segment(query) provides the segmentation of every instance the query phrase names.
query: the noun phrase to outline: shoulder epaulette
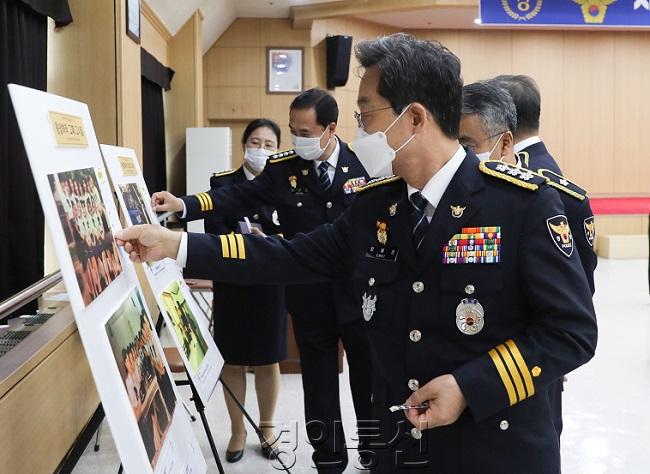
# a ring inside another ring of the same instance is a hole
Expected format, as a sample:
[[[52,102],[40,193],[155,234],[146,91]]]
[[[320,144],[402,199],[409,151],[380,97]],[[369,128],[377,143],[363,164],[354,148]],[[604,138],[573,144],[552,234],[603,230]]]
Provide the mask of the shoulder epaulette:
[[[571,181],[560,175],[548,169],[539,169],[538,173],[549,181],[546,182],[551,186],[564,192],[581,201],[585,199],[587,194],[587,191]]]
[[[402,179],[402,178],[398,176],[393,175],[391,176],[382,177],[370,180],[368,183],[358,189],[358,192],[362,192],[382,185],[392,183]]]
[[[212,175],[213,177],[217,177],[229,175],[233,174],[238,170],[236,169],[229,169],[231,170],[227,170],[218,172],[214,172]]]
[[[510,183],[532,191],[538,190],[540,186],[546,183],[547,179],[528,169],[515,166],[499,161],[494,161],[490,160],[480,162],[479,169],[484,173],[489,175],[506,181]]]
[[[275,163],[283,162],[291,159],[298,158],[299,156],[294,149],[290,149],[285,151],[274,154],[269,157],[269,162],[274,164]]]

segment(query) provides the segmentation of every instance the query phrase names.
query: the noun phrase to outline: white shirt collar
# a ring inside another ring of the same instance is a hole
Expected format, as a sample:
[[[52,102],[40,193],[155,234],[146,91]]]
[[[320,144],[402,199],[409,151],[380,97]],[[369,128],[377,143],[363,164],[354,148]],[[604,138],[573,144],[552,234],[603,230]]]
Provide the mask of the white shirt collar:
[[[518,153],[532,145],[536,144],[541,142],[541,138],[538,136],[534,136],[523,140],[519,142],[514,145],[514,153]]]
[[[449,161],[427,182],[421,192],[424,198],[426,198],[430,205],[437,208],[443,195],[466,155],[464,148],[460,145],[459,148]],[[408,196],[410,200],[411,195],[419,190],[407,185]]]
[[[340,152],[340,143],[337,137],[335,135],[336,144],[335,148],[332,153],[328,159],[323,161],[317,160],[314,161],[314,167],[317,171],[319,166],[323,162],[327,162],[330,166],[329,170],[335,170],[337,166],[339,158]]]
[[[244,172],[246,177],[248,181],[255,179],[256,176],[249,171],[246,166],[243,166]]]

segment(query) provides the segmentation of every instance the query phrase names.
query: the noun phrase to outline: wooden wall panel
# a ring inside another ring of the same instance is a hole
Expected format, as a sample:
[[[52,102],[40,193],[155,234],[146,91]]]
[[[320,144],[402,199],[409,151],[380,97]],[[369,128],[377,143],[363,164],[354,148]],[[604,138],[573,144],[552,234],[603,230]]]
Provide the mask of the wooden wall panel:
[[[551,152],[562,167],[575,159],[565,154],[564,145],[566,124],[565,119],[565,95],[564,76],[557,72],[564,70],[564,36],[556,32],[544,31],[533,31],[529,32],[515,31],[512,37],[513,58],[512,63],[512,73],[529,75],[534,78],[539,87],[542,99],[541,106],[541,115],[540,134]]]
[[[613,191],[614,151],[613,123],[614,111],[614,33],[595,33],[565,32],[565,60],[564,75],[566,107],[564,116],[566,125],[564,153],[572,160],[565,160],[564,173],[568,176],[574,178],[593,194],[606,193]]]
[[[175,70],[171,91],[165,92],[165,103],[167,151],[167,165],[168,189],[179,196],[185,193],[185,140],[186,128],[202,126],[204,121],[203,102],[203,60],[201,52],[201,41],[202,21],[199,13],[195,12],[169,43],[169,53],[170,67]]]
[[[615,35],[614,50],[614,95],[613,136],[616,140],[614,154],[611,158],[613,165],[613,193],[650,193],[650,160],[648,156],[648,128],[650,124],[650,60],[650,33],[628,33],[623,35]]]
[[[371,23],[350,19],[315,20],[311,30],[292,30],[290,20],[280,19],[240,19],[236,20],[204,56],[204,82],[206,102],[206,119],[211,126],[231,126],[233,133],[233,166],[239,166],[243,159],[243,152],[237,144],[248,121],[260,117],[270,118],[280,125],[282,133],[282,150],[291,147],[288,125],[289,106],[295,95],[291,94],[266,94],[266,48],[271,46],[304,48],[304,88],[326,87],[326,50],[325,39],[328,34],[352,34],[355,43],[361,39],[375,37],[386,32],[386,28]],[[357,73],[358,65],[353,57],[351,63],[348,84],[331,92],[338,101],[340,111],[338,132],[342,139],[349,142],[355,135],[357,127],[352,113],[356,108],[356,98],[359,80]]]
[[[462,72],[465,82],[469,83],[493,77],[499,74],[508,74],[512,72],[512,31],[466,31],[461,34],[457,54],[462,62]]]
[[[51,20],[48,29],[48,92],[80,101],[88,104],[98,140],[102,143],[116,145],[118,141],[117,122],[117,88],[115,72],[116,68],[114,5],[114,0],[100,0],[93,2],[82,0],[70,0],[70,7],[74,16],[74,22],[63,28],[55,30]]]
[[[162,36],[160,32],[156,28],[148,19],[146,15],[143,14],[141,18],[141,47],[148,51],[151,54],[160,62],[164,65],[169,65],[168,50],[168,40]]]

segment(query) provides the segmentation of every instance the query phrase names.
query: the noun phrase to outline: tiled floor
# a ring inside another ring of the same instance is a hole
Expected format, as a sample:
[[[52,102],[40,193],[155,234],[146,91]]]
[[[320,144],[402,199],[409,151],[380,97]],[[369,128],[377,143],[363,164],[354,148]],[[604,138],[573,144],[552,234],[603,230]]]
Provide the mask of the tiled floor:
[[[643,474],[650,472],[647,443],[650,439],[650,301],[647,279],[647,261],[615,261],[601,259],[596,274],[597,289],[595,303],[599,320],[600,336],[596,357],[587,365],[570,374],[564,394],[564,417],[565,427],[562,440],[563,470],[564,474],[600,474],[604,473]],[[293,439],[297,439],[296,462],[291,472],[295,474],[316,472],[311,467],[310,450],[304,434],[301,378],[296,375],[283,375],[277,419],[293,427]],[[75,470],[75,474],[116,474],[119,463],[108,426],[104,425],[101,448],[97,454],[89,447]],[[226,473],[267,473],[278,472],[259,453],[253,431],[249,430],[247,448],[243,460],[235,464],[224,464]],[[218,391],[209,404],[207,411],[219,451],[222,457],[229,438],[229,426],[222,393]],[[354,418],[346,371],[341,377],[343,419],[346,427],[351,426]],[[208,461],[210,474],[217,472],[201,424],[196,422],[195,431]],[[250,375],[247,408],[256,420],[257,411],[252,384],[253,379]],[[345,473],[357,473],[356,469],[350,465]],[[181,388],[181,393],[187,398],[187,388]],[[348,428],[345,433],[349,436],[352,430]]]

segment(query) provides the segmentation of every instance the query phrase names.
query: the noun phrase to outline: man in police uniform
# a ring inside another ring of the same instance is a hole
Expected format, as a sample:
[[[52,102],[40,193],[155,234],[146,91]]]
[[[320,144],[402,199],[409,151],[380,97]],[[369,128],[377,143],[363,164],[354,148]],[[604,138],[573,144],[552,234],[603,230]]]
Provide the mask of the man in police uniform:
[[[499,82],[494,80],[474,83],[463,87],[463,110],[460,126],[460,142],[470,148],[481,158],[502,161],[520,166],[527,155],[515,156],[513,145],[513,134],[517,127],[516,109],[512,98]],[[559,189],[565,209],[574,242],[593,295],[594,289],[594,272],[597,262],[597,257],[593,249],[594,228],[593,217],[588,198],[583,190],[556,173],[543,169],[539,171],[548,178],[548,184]],[[549,387],[555,427],[559,437],[563,428],[562,407],[563,377]],[[586,226],[587,221],[593,227],[590,231]]]
[[[572,239],[558,192],[534,173],[499,163],[482,162],[458,145],[458,129],[463,98],[459,59],[438,43],[417,40],[406,33],[358,43],[355,54],[364,70],[358,97],[363,134],[352,145],[361,162],[373,169],[392,168],[397,176],[370,182],[351,207],[337,221],[287,242],[250,236],[179,235],[155,226],[137,226],[118,233],[117,240],[135,261],[174,257],[192,275],[235,281],[315,282],[354,276],[370,334],[373,363],[373,413],[378,422],[379,437],[374,444],[375,472],[394,473],[420,468],[420,472],[441,474],[510,473],[547,474],[560,472],[559,447],[545,390],[550,383],[589,360],[595,351],[597,329],[590,291],[577,255],[571,251]]]
[[[271,156],[264,170],[255,180],[178,199],[166,192],[155,193],[152,198],[155,211],[179,211],[185,219],[195,219],[216,214],[220,216],[236,215],[243,210],[268,205],[276,208],[285,238],[290,239],[300,232],[308,232],[325,223],[331,223],[352,203],[359,188],[366,183],[368,175],[348,146],[335,135],[338,118],[338,107],[334,98],[322,89],[311,89],[300,94],[291,104],[289,121],[294,149]],[[293,326],[300,354],[307,432],[315,451],[313,458],[319,469],[329,473],[342,472],[348,463],[339,401],[338,362],[339,339],[343,342],[350,370],[350,381],[357,420],[370,420],[370,353],[361,311],[353,292],[351,280],[344,280],[324,283],[306,284],[296,278],[286,290],[287,308],[293,319]]]
[[[481,160],[496,160],[532,169],[530,165],[545,162],[551,166],[556,162],[547,152],[537,154],[535,150],[546,149],[541,141],[531,149],[536,153],[530,156],[526,151],[515,155],[516,144],[513,145],[515,131],[519,129],[516,107],[511,97],[500,81],[492,80],[465,85],[463,89],[463,110],[460,125],[460,143],[473,150]],[[593,273],[597,265],[597,256],[593,248],[595,236],[595,227],[593,215],[585,190],[561,175],[548,169],[538,168],[534,170],[547,179],[549,185],[558,189],[567,213],[576,247],[593,295],[595,290]]]
[[[499,85],[509,93],[516,107],[517,119],[517,125],[514,135],[515,144],[514,151],[522,157],[522,166],[534,170],[547,169],[561,176],[562,172],[556,161],[550,154],[539,136],[539,131],[541,100],[540,92],[535,82],[531,77],[523,75],[500,75],[495,78]]]

